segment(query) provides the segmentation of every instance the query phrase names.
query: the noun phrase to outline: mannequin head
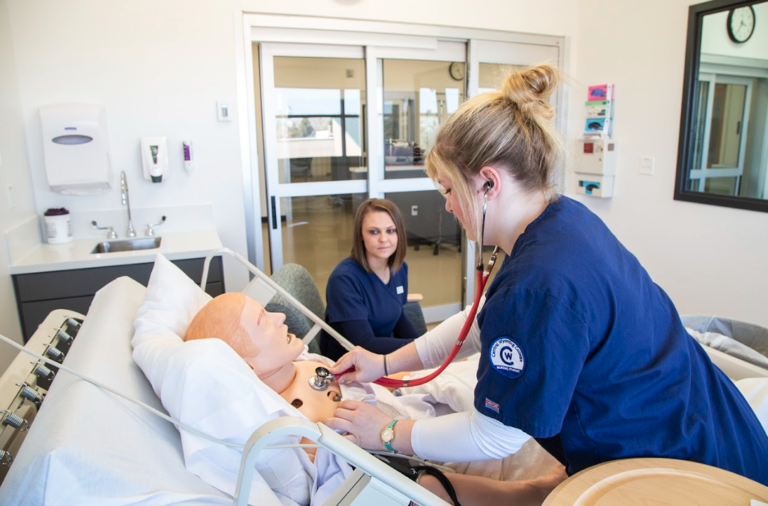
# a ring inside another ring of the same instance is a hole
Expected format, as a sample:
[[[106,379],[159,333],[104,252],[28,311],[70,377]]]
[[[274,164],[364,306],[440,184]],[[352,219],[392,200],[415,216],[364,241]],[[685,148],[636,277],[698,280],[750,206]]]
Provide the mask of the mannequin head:
[[[283,367],[293,362],[304,350],[303,341],[288,333],[284,314],[267,312],[261,304],[241,293],[227,293],[212,299],[199,311],[190,324],[185,337],[185,341],[206,338],[218,338],[227,343],[253,370],[262,379],[269,376]]]

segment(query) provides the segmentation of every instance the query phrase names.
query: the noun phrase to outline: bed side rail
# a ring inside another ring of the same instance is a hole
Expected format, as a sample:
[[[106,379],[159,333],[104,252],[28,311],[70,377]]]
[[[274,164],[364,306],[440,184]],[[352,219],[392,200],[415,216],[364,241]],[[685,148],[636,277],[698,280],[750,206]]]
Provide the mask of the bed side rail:
[[[313,423],[305,419],[296,417],[281,417],[263,424],[251,435],[244,448],[234,500],[234,506],[247,506],[257,456],[260,451],[268,446],[274,439],[286,436],[297,435],[308,439],[339,456],[358,469],[347,479],[323,506],[375,506],[398,505],[407,506],[411,500],[423,506],[447,506],[446,502],[385,464],[322,423]]]
[[[268,276],[251,263],[241,255],[227,248],[210,251],[205,258],[202,278],[200,286],[204,291],[206,286],[210,262],[214,256],[221,254],[227,254],[233,257],[243,264],[253,274],[257,277],[260,282],[271,290],[281,295],[304,314],[314,325],[303,339],[304,344],[309,344],[322,329],[332,336],[343,346],[350,351],[354,346],[340,334],[324,321],[303,305],[290,294],[277,284]]]

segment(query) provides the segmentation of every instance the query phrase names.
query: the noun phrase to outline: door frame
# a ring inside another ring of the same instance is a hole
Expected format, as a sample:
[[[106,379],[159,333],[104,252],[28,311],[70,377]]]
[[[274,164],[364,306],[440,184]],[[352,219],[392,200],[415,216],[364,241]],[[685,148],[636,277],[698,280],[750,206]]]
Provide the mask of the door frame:
[[[370,77],[377,75],[376,65],[381,55],[422,49],[436,51],[439,41],[463,42],[467,44],[467,96],[471,97],[477,92],[479,56],[478,50],[486,42],[509,42],[534,46],[546,46],[558,48],[558,59],[553,64],[566,73],[570,70],[570,41],[568,37],[421,24],[252,13],[237,10],[234,14],[235,30],[238,115],[243,176],[243,191],[248,259],[263,271],[265,265],[261,225],[261,186],[259,180],[259,156],[257,146],[256,109],[253,61],[253,43],[277,43],[347,45],[362,46],[365,52],[367,82],[366,86],[368,107],[377,103],[380,86],[372,86]],[[383,147],[372,141],[378,129],[378,115],[369,109],[367,116],[368,154],[369,167],[368,194],[375,197],[393,191],[431,190],[433,186],[429,178],[417,178],[409,183],[414,186],[401,190],[402,180],[387,181],[372,164],[374,159],[383,161]],[[560,131],[565,132],[568,113],[568,96],[563,86],[556,92],[559,106],[555,122]],[[464,304],[472,301],[474,293],[472,276],[464,273],[465,287]],[[466,243],[462,250],[467,254],[465,266],[474,264],[474,246]]]

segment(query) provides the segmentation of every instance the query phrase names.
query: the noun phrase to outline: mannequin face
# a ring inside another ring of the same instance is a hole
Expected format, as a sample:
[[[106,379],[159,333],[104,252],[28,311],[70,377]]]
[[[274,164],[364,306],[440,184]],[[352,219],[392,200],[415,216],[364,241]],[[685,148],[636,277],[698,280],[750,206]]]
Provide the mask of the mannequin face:
[[[303,341],[290,334],[285,323],[285,315],[281,313],[271,313],[266,311],[262,305],[250,298],[246,298],[240,322],[251,340],[241,351],[241,356],[251,367],[258,376],[262,376],[278,369],[295,360],[304,350]]]
[[[374,211],[366,214],[363,219],[362,224],[362,234],[367,255],[368,259],[375,258],[386,260],[397,251],[398,239],[396,226],[388,213],[379,211]]]

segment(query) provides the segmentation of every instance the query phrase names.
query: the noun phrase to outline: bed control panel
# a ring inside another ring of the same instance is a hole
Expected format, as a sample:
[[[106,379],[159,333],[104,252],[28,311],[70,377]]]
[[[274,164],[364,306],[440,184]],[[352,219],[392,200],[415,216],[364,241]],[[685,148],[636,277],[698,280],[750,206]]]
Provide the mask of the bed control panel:
[[[0,379],[0,485],[5,477],[37,413],[43,405],[46,394],[55,378],[58,371],[58,367],[20,352]],[[50,313],[24,347],[57,363],[63,363],[84,321],[84,315],[68,310],[57,310]]]

